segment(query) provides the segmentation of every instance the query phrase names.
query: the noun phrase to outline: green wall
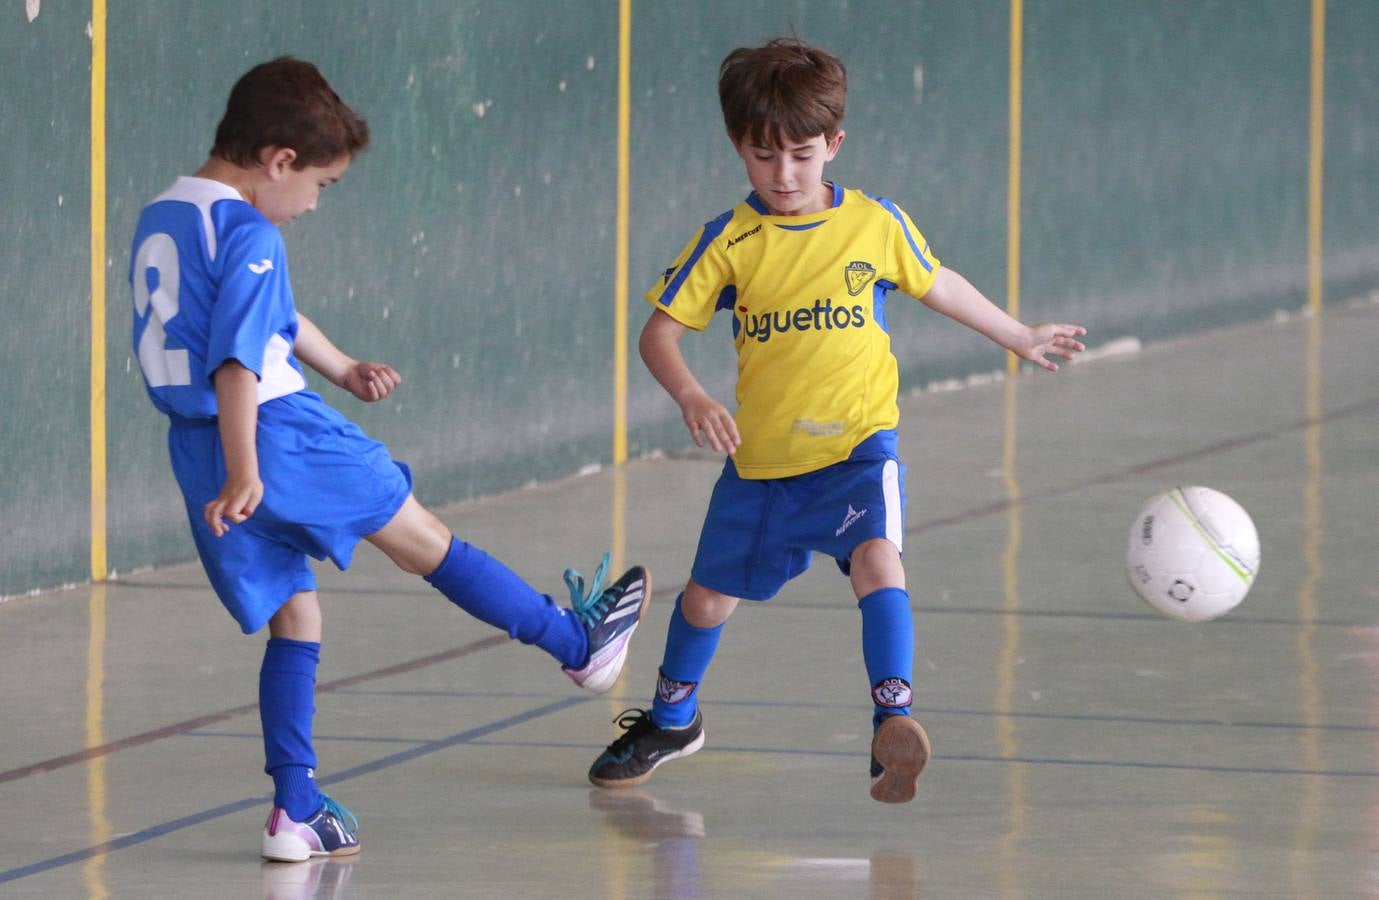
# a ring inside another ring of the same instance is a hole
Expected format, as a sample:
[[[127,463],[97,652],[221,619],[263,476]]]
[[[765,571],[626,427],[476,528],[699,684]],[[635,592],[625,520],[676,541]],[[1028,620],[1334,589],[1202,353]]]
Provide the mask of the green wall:
[[[10,373],[0,397],[0,596],[88,577],[89,504],[88,376],[90,351],[89,182],[89,83],[90,43],[85,32],[89,11],[61,9],[28,25],[22,4],[10,3],[0,13],[0,123],[4,123],[6,158],[0,170],[0,358]]]
[[[128,344],[128,243],[141,204],[203,161],[230,85],[250,65],[284,52],[314,61],[373,128],[375,143],[312,214],[285,229],[299,305],[351,354],[394,362],[408,383],[386,403],[365,406],[316,381],[314,385],[414,467],[420,499],[436,504],[568,474],[611,457],[619,4],[614,0],[419,0],[410,4],[270,2],[231,4],[110,0],[107,18],[107,385],[110,565],[119,572],[193,557],[179,496],[166,466],[165,425],[146,402]],[[1083,322],[1098,341],[1128,334],[1155,340],[1302,306],[1306,291],[1310,1],[1153,3],[1130,0],[1025,0],[1024,23],[1021,315]],[[631,29],[630,452],[686,445],[677,413],[635,359],[643,290],[699,225],[740,201],[748,186],[721,128],[714,84],[719,61],[732,48],[792,32],[837,51],[850,66],[848,139],[829,177],[892,197],[910,212],[943,259],[1001,303],[1005,294],[1010,0],[684,3],[636,0]],[[9,164],[0,168],[0,303],[7,324],[0,339],[10,371],[0,432],[0,596],[89,578],[90,6],[46,2],[31,23],[17,2],[0,14],[0,117],[11,133]],[[1326,6],[1325,272],[1329,302],[1379,287],[1378,73],[1370,49],[1379,42],[1379,3],[1332,0]],[[1001,351],[935,315],[897,308],[890,320],[907,387],[1002,366]],[[728,400],[734,373],[727,321],[687,341],[687,355],[707,385]]]

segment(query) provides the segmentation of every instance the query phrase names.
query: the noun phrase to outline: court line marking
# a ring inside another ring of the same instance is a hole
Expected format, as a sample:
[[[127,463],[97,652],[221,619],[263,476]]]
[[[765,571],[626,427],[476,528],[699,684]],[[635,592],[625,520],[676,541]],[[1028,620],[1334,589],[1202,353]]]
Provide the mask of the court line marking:
[[[1185,727],[1206,727],[1236,729],[1262,729],[1305,732],[1327,732],[1365,734],[1379,734],[1379,726],[1363,724],[1338,724],[1210,718],[1185,718],[1085,713],[1011,712],[989,709],[919,706],[912,706],[914,714],[960,716],[990,719],[1013,719]],[[456,700],[479,699],[553,699],[550,695],[475,693],[460,691],[351,690],[343,693],[366,697],[443,697]],[[804,702],[716,699],[714,706],[765,709],[824,710],[856,710],[857,703],[817,701]],[[362,735],[315,735],[313,739],[321,741],[392,742],[418,744],[434,740],[427,737],[398,737],[384,738]],[[261,739],[261,732],[213,731],[199,729],[183,734],[189,737],[216,737]],[[644,702],[640,696],[604,696],[619,706]]]
[[[1116,612],[1087,609],[1036,609],[1022,608],[1015,612],[993,606],[940,606],[911,604],[912,611],[928,616],[1013,616],[1049,619],[1113,619],[1181,626],[1153,612]],[[1372,619],[1325,619],[1307,620],[1276,616],[1249,616],[1246,612],[1237,614],[1211,623],[1211,627],[1218,628],[1233,626],[1277,626],[1294,627],[1303,624],[1325,628],[1356,628],[1373,626]],[[807,612],[839,612],[844,606],[824,604],[812,604],[779,595],[768,601],[761,601],[775,609],[796,609]],[[383,591],[395,598],[404,595],[433,595],[433,590],[417,591],[402,589],[336,589],[332,587],[330,594],[377,595]],[[140,591],[160,590],[183,591],[199,587],[186,584],[162,584],[131,582],[104,582],[109,587],[138,587]],[[651,600],[656,604],[673,600],[681,594],[678,586],[652,591]]]
[[[1379,395],[1357,401],[1318,415],[1305,417],[1278,427],[1258,430],[1208,444],[1196,449],[1081,479],[1072,484],[1041,489],[1023,494],[1017,504],[1026,506],[1030,501],[1061,497],[1088,487],[1107,485],[1213,455],[1276,439],[1307,428],[1374,411],[1379,408]],[[907,537],[1007,511],[1012,505],[1012,501],[1004,499],[947,516],[929,520],[905,529]]]
[[[1367,412],[1379,407],[1379,397],[1371,397],[1316,416],[1306,417],[1279,428],[1261,430],[1210,444],[1192,451],[1132,466],[1080,481],[1076,485],[1044,489],[1024,494],[1018,502],[1023,505],[1090,486],[1099,486],[1187,461],[1280,437],[1289,432]],[[60,768],[206,726],[257,710],[258,704],[253,703],[192,719],[102,745],[0,773],[0,784]],[[497,635],[465,646],[371,672],[318,685],[317,691],[324,692],[368,680],[408,671],[462,656],[508,641],[505,635]],[[1008,510],[1013,502],[1007,499],[952,515],[931,520],[906,529],[907,536],[962,523]],[[1020,615],[1055,617],[1138,619],[1153,620],[1158,617],[1145,614],[1120,614],[1022,610]],[[1001,610],[917,608],[917,612],[974,615],[1003,615]],[[1242,618],[1230,624],[1290,624],[1289,620],[1253,620]],[[776,605],[794,609],[823,608],[777,602]],[[1363,623],[1338,621],[1325,623],[1350,628]],[[134,586],[132,582],[108,582],[109,587]]]
[[[1019,505],[1086,486],[1099,485],[1209,455],[1280,437],[1289,432],[1360,413],[1379,406],[1379,398],[1370,398],[1278,428],[1267,429],[1209,444],[1196,450],[1134,466],[1080,482],[1075,487],[1047,489],[1022,496]],[[1130,768],[1230,773],[1375,778],[1379,772],[1298,769],[1282,767],[1262,768],[1025,757],[1011,758],[973,755],[935,756],[936,760]],[[237,812],[263,802],[264,798],[248,798],[118,838],[100,845],[0,873],[0,883],[70,864],[155,838],[191,825]],[[474,743],[487,746],[505,742],[484,742],[476,739],[515,724],[586,702],[589,698],[573,698],[553,703],[525,714],[405,750],[321,779],[325,786],[399,764],[460,743]],[[248,704],[29,766],[0,773],[0,783],[103,756],[119,750],[158,740],[253,711],[258,704]],[[494,636],[458,648],[320,685],[317,691],[326,692],[392,674],[409,671],[507,642],[506,636]],[[1007,510],[1016,503],[1003,501],[906,529],[909,535]],[[714,752],[808,753],[812,755],[859,755],[844,752],[715,748]]]
[[[1231,774],[1353,778],[1379,778],[1379,771],[1357,770],[1316,770],[1303,768],[1230,766],[1206,764],[1166,763],[1023,756],[1006,757],[976,754],[933,754],[931,761],[1070,766],[1084,766],[1104,768],[1134,768]],[[865,750],[853,751],[772,747],[715,746],[702,748],[698,753],[733,753],[865,759],[870,754]],[[469,743],[478,747],[510,747],[560,749],[585,749],[585,745],[565,742],[491,741],[476,740]]]
[[[30,776],[43,774],[61,768],[103,757],[115,752],[142,745],[204,727],[256,711],[259,703],[250,703],[208,714],[72,753],[6,771],[0,773],[0,784]],[[412,671],[472,654],[510,641],[506,635],[502,634],[472,642],[465,645],[371,671],[318,684],[316,689],[317,693],[331,692],[369,681]]]
[[[1033,609],[1023,608],[1017,612],[995,607],[922,606],[914,605],[911,610],[916,614],[938,615],[1104,620],[1140,622],[1170,628],[1182,628],[1184,623],[1177,623],[1155,613],[1126,612],[1085,610]],[[1271,616],[1256,616],[1240,611],[1231,616],[1206,623],[1198,623],[1198,627],[1223,628],[1241,626],[1264,626],[1287,627],[1309,626],[1346,629],[1375,626],[1374,619],[1308,619]],[[799,611],[842,612],[841,607],[777,599],[768,602],[773,606]]]
[[[1173,623],[1152,612],[1128,612],[1058,609],[1022,609],[1017,612],[995,607],[912,605],[913,613],[928,615],[1014,616],[1023,617],[1130,620],[1181,627],[1181,623]],[[1305,620],[1281,617],[1250,617],[1242,613],[1211,623],[1211,627],[1218,628],[1230,625],[1260,625],[1287,626],[1310,625],[1341,628],[1367,627],[1375,624],[1369,619],[1329,619]],[[809,603],[779,596],[769,601],[750,601],[756,603],[769,603],[770,607],[804,611],[837,612],[851,608],[837,605]],[[389,587],[381,588],[331,588],[329,593],[372,596],[385,592],[392,596],[431,596],[434,592],[428,588],[423,591]],[[162,584],[122,581],[104,583],[110,588],[126,586],[145,592],[149,590],[166,590],[185,591],[202,585]],[[676,587],[654,590],[652,596],[653,604],[674,600],[682,590]]]
[[[270,801],[272,795],[265,794],[235,801],[117,837],[103,843],[0,872],[0,884],[49,871],[153,840],[176,831],[239,812]],[[319,783],[324,786],[343,782],[401,764],[457,745],[474,743],[484,736],[589,702],[592,698],[587,695],[563,699],[481,726],[391,754],[320,779]]]
[[[1076,485],[1051,488],[1024,494],[1018,502],[1023,506],[1031,501],[1062,495],[1081,488],[1106,484],[1198,458],[1277,438],[1297,430],[1367,412],[1379,407],[1379,397],[1371,397],[1316,416],[1307,417],[1278,428],[1266,429],[1212,443],[1191,451],[1128,467],[1106,474],[1079,481]],[[213,724],[257,709],[257,702],[195,718],[109,743],[0,773],[0,784],[86,761],[114,752]],[[317,691],[325,692],[364,681],[412,670],[469,654],[507,641],[506,636],[497,635],[464,646],[370,672],[318,685]],[[907,528],[906,535],[918,534],[1009,510],[1013,501],[1006,499]],[[1022,611],[1021,615],[1070,616],[1088,616],[1097,614]],[[919,611],[971,614],[982,614],[974,610],[928,609]],[[1126,614],[1110,616],[1114,618],[1153,618]],[[111,582],[110,586],[120,586],[120,582]],[[986,614],[1001,614],[998,609]],[[1336,623],[1350,626],[1358,623]]]

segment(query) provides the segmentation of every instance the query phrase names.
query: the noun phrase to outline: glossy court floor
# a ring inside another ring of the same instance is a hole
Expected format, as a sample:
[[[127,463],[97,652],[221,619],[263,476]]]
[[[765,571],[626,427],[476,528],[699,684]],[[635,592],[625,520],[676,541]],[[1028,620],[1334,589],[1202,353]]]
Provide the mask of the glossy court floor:
[[[1379,588],[1375,575],[1379,484],[1379,304],[1364,303],[1105,356],[1046,374],[915,395],[904,400],[902,446],[909,468],[906,567],[918,623],[917,708],[936,752],[913,804],[883,807],[867,798],[869,708],[855,604],[833,566],[821,561],[770,604],[745,606],[734,616],[703,690],[708,746],[696,756],[662,767],[644,789],[600,793],[584,777],[622,708],[645,705],[718,462],[703,454],[663,458],[445,509],[449,523],[554,593],[566,564],[589,569],[610,542],[653,569],[657,589],[625,677],[609,696],[582,695],[539,653],[495,635],[365,548],[349,574],[322,569],[327,632],[317,703],[322,784],[360,816],[364,851],[351,862],[260,863],[257,835],[268,806],[254,691],[263,638],[239,638],[193,564],[0,604],[0,897],[1003,898],[1369,897],[1379,895]],[[1148,495],[1187,482],[1229,492],[1253,513],[1263,541],[1262,575],[1242,607],[1216,623],[1189,626],[1158,618],[1130,592],[1121,562],[1130,522]]]

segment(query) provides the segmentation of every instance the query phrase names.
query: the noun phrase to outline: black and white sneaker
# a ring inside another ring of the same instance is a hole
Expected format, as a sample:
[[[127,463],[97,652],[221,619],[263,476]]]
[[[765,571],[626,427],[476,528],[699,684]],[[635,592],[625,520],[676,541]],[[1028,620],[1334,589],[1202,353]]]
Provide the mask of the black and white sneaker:
[[[705,738],[701,714],[697,709],[693,721],[683,728],[660,728],[656,726],[648,710],[630,709],[620,714],[616,722],[625,732],[594,761],[589,773],[590,782],[601,787],[628,787],[638,785],[648,780],[653,770],[665,762],[690,755],[702,748]]]
[[[584,666],[578,669],[564,668],[565,673],[579,686],[596,693],[606,692],[614,685],[622,670],[627,655],[629,642],[649,602],[651,591],[651,580],[648,571],[639,565],[630,569],[616,582],[607,588],[600,588],[611,556],[605,553],[591,585],[585,592],[583,577],[574,569],[567,569],[564,576],[572,596],[572,611],[583,623],[588,632],[589,656]]]
[[[883,720],[874,735],[871,753],[871,784],[870,793],[873,799],[888,803],[903,803],[913,799],[917,791],[918,779],[931,754],[931,746],[927,734],[917,721],[906,715],[894,715]]]

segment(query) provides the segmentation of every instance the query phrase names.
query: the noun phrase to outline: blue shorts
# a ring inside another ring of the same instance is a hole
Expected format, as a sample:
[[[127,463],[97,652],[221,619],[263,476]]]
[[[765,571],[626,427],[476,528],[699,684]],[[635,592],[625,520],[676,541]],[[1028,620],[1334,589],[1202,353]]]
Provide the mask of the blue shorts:
[[[853,549],[867,540],[884,537],[903,551],[905,468],[896,455],[896,432],[885,430],[863,441],[847,460],[811,473],[779,479],[748,480],[740,478],[731,459],[727,462],[712,494],[691,573],[694,582],[728,596],[754,600],[770,600],[788,580],[807,570],[814,550],[831,555],[846,575]]]
[[[306,557],[331,560],[341,569],[347,568],[359,539],[378,531],[391,520],[411,493],[411,474],[404,464],[393,461],[384,445],[372,439],[314,393],[302,391],[260,404],[257,423],[257,451],[264,496],[252,516],[217,539],[203,519],[203,507],[218,496],[227,474],[217,423],[176,419],[169,431],[169,448],[173,471],[183,494],[196,547],[210,581],[219,598],[246,634],[258,631],[294,593],[316,589],[316,580]]]

